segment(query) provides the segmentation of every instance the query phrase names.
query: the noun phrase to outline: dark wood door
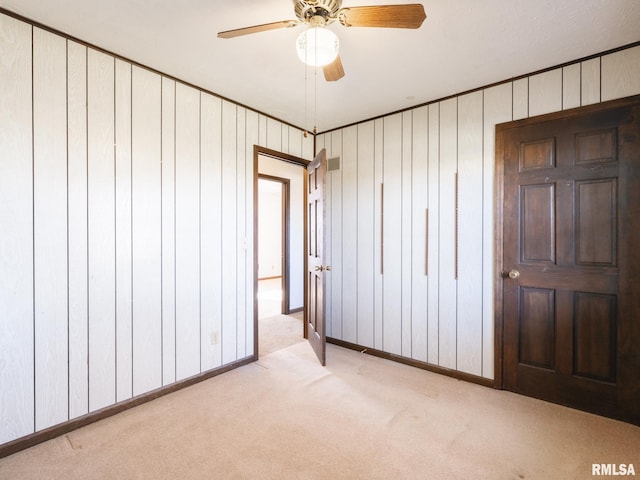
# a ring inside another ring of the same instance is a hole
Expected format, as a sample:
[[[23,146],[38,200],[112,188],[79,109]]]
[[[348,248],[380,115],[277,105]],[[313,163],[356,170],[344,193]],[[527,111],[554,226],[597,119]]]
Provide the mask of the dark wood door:
[[[331,269],[325,265],[324,250],[325,190],[326,166],[326,152],[324,148],[307,167],[308,187],[307,215],[308,219],[307,246],[308,255],[307,264],[307,305],[305,334],[323,367],[326,363],[326,338],[324,298],[325,280],[325,273]]]
[[[503,385],[506,389],[576,408],[640,424],[640,196],[640,102],[636,98],[503,125],[497,128],[497,160],[503,162],[504,176],[502,214],[503,230],[502,289],[503,311]]]

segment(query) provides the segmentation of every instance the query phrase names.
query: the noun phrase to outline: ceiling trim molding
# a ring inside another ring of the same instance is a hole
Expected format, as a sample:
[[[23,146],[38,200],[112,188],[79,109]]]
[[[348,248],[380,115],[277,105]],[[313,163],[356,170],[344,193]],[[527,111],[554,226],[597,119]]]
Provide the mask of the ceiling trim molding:
[[[563,63],[524,74],[464,91],[419,104],[351,123],[316,133],[316,135],[326,134],[360,124],[413,110],[447,100],[508,83],[557,69],[580,63],[589,60],[632,48],[640,46],[640,40],[632,43]]]
[[[499,81],[418,104],[357,121],[333,128],[318,132],[310,132],[306,129],[242,103],[176,77],[98,46],[26,17],[0,6],[0,14],[4,14],[31,25],[87,47],[114,57],[146,70],[213,96],[259,114],[305,133],[314,137],[314,152],[317,135],[329,133],[353,126],[405,112],[482,90],[536,75],[621,51],[640,46],[640,40],[618,47],[524,74]]]
[[[307,133],[306,129],[256,109],[232,99],[221,95],[166,73],[105,49],[43,24],[18,14],[0,6],[0,13],[11,17],[35,27],[64,38],[113,57],[171,80],[175,81],[204,93],[209,94],[222,100],[230,102],[236,105],[259,114],[288,126]]]

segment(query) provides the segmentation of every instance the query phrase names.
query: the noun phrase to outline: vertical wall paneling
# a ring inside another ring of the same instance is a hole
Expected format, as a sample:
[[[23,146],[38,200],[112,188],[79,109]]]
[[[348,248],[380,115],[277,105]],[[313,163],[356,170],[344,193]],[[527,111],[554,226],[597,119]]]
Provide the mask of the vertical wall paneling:
[[[482,372],[483,324],[482,308],[483,304],[483,268],[484,264],[483,207],[484,196],[483,191],[483,91],[478,91],[458,98],[458,194],[459,200],[458,223],[458,274],[457,309],[457,370],[480,376]]]
[[[382,242],[383,230],[383,195],[384,173],[384,119],[378,119],[374,121],[374,188],[374,256],[374,348],[383,350],[384,301],[383,289],[384,285],[383,268]]]
[[[383,151],[384,184],[383,211],[384,218],[383,229],[383,316],[384,323],[383,340],[384,351],[400,355],[402,351],[402,288],[402,153],[402,135],[403,117],[401,113],[384,118]]]
[[[528,109],[529,105],[529,78],[523,78],[513,82],[512,87],[513,101],[512,99],[513,120],[527,118],[529,115]]]
[[[331,259],[331,206],[330,179],[332,172],[327,171],[325,182],[325,212],[324,237],[325,241],[323,246],[324,250],[325,261],[330,265],[332,264]],[[331,301],[331,297],[327,292],[324,296],[325,320],[326,336],[339,338],[333,334],[331,321],[329,316]],[[316,152],[320,152],[322,149],[326,149],[327,157],[329,159],[330,138],[330,134],[316,136]],[[324,284],[325,292],[331,291],[331,275],[326,275]],[[305,177],[308,182],[308,176],[305,172]],[[307,207],[305,201],[305,209]]]
[[[5,15],[0,15],[0,151],[0,222],[11,227],[0,229],[1,269],[12,274],[0,275],[0,444],[148,392],[253,353],[253,230],[253,146],[257,144],[308,158],[313,156],[314,138],[293,127],[112,56]],[[341,156],[342,139],[333,142]],[[336,220],[342,222],[342,203]]]
[[[163,386],[175,382],[176,366],[176,344],[175,301],[176,297],[175,282],[175,192],[175,95],[176,85],[175,81],[162,77],[161,122],[162,135],[161,144],[161,158],[162,196],[161,200],[162,222],[161,242],[162,246],[162,269],[161,273],[162,285],[162,364]]]
[[[325,209],[324,240],[323,244],[325,261],[328,265],[333,265],[331,252],[332,246],[332,203],[331,178],[335,172],[327,171],[325,182]],[[326,336],[339,338],[339,331],[334,333],[331,318],[332,295],[328,292],[332,292],[332,282],[333,274],[325,275],[324,290],[324,300]],[[326,152],[327,159],[330,158],[331,146],[331,133],[324,135],[319,135],[316,139],[316,149],[318,153],[324,148]]]
[[[247,259],[246,264],[246,279],[247,291],[246,302],[247,306],[246,320],[247,326],[245,342],[247,356],[255,354],[254,349],[254,342],[255,334],[253,326],[254,316],[254,264],[253,260],[254,244],[253,230],[254,220],[254,194],[253,190],[254,164],[254,145],[258,144],[259,140],[259,121],[258,114],[250,110],[246,110],[245,132],[247,185],[246,196],[246,229],[247,233],[246,242]]]
[[[412,178],[413,174],[412,163],[413,159],[412,130],[413,110],[402,113],[401,162],[401,210],[399,214],[401,218],[401,313],[401,351],[403,356],[412,358],[412,325],[413,321],[412,312],[412,246],[414,225],[412,223],[413,204],[412,199]]]
[[[581,62],[581,104],[583,106],[600,102],[601,82],[601,73],[600,68],[601,66],[600,57]]]
[[[309,160],[313,160],[314,156],[314,137],[311,135],[307,135],[306,137],[302,136],[302,158]],[[303,135],[303,133],[299,131],[299,135]]]
[[[285,128],[287,128],[288,132],[288,148],[289,154],[299,157],[303,158],[302,143],[302,132],[301,132],[293,127],[289,126]]]
[[[562,110],[563,93],[562,90],[562,69],[556,69],[529,77],[529,116],[539,115]]]
[[[325,294],[328,293],[330,298],[325,307],[328,314],[328,321],[331,325],[331,335],[341,339],[343,334],[342,327],[342,302],[343,298],[342,287],[343,263],[343,209],[342,168],[328,173],[326,180],[327,184],[327,190],[326,195],[332,199],[326,206],[330,223],[329,232],[325,232],[326,244],[330,242],[330,255],[326,263],[332,266],[337,266],[331,271],[326,273],[327,280]],[[327,158],[340,157],[342,163],[342,151],[343,131],[331,132],[329,146],[327,150]]]
[[[236,266],[236,297],[235,302],[237,307],[236,320],[236,359],[246,358],[246,328],[247,283],[245,278],[246,264],[249,258],[247,249],[246,206],[248,179],[247,173],[246,150],[245,146],[246,138],[246,109],[238,106],[236,116],[236,142],[237,146],[236,159],[236,233],[236,253],[237,257]],[[283,131],[289,132],[289,128],[283,127]]]
[[[640,45],[632,48],[624,50],[601,57],[601,84],[602,96],[601,100],[604,101],[640,94]]]
[[[343,146],[341,158],[342,184],[352,186],[342,191],[342,262],[340,270],[342,285],[341,289],[342,297],[342,339],[349,342],[358,343],[358,311],[357,280],[358,262],[357,247],[359,238],[358,231],[358,193],[357,189],[358,181],[358,129],[355,125],[343,130]]]
[[[282,134],[282,130],[283,128],[281,123],[269,117],[266,117],[266,147],[278,151],[283,151]]]
[[[640,50],[636,47],[602,57],[555,69],[402,113],[388,116],[358,125],[357,139],[353,139],[349,127],[318,136],[318,149],[327,145],[330,157],[339,141],[343,159],[342,173],[334,172],[327,189],[330,229],[341,228],[331,233],[331,258],[340,258],[346,271],[353,261],[346,238],[352,235],[351,218],[353,211],[351,192],[357,191],[358,280],[355,292],[348,272],[330,282],[343,281],[331,287],[332,336],[345,339],[350,333],[351,294],[357,296],[358,326],[358,344],[366,346],[366,323],[362,316],[368,298],[361,286],[373,283],[373,347],[487,378],[494,377],[493,224],[495,124],[576,107],[586,100],[597,101],[640,93],[637,78]],[[367,144],[373,147],[373,246],[374,256],[373,273],[368,273],[363,263],[369,248],[363,237],[368,228],[366,199]],[[428,234],[423,230],[428,207],[429,271],[424,273],[426,246],[420,237]],[[357,149],[356,180],[350,172],[349,159],[353,148]],[[380,253],[382,233],[384,237],[384,255]],[[380,274],[382,259],[384,263],[384,274]]]
[[[326,264],[333,265],[331,253],[332,245],[332,209],[331,178],[334,172],[327,170],[325,180],[325,201],[324,205],[325,213],[325,220],[323,234],[323,253]],[[330,293],[331,291],[333,274],[329,274],[324,276],[324,298],[325,320],[326,336],[340,338],[332,332],[331,310],[332,299]],[[319,153],[322,149],[326,149],[326,159],[330,158],[331,148],[331,133],[323,135],[316,136],[316,147],[315,152]],[[307,182],[309,181],[307,173],[304,174]],[[309,217],[309,212],[307,208],[307,217]],[[309,244],[307,241],[307,248]],[[307,204],[305,203],[305,209]]]
[[[337,264],[333,259],[332,251],[335,248],[332,233],[334,221],[333,205],[340,197],[335,198],[332,191],[333,182],[332,177],[340,173],[335,171],[327,171],[325,179],[325,220],[323,236],[324,236],[323,242],[325,262],[330,265]],[[333,280],[335,277],[334,270],[331,274],[325,275],[324,290],[325,326],[327,336],[332,337],[340,338],[341,333],[340,329],[333,330],[333,314],[332,305],[334,300],[333,295]],[[326,155],[327,159],[332,157],[332,136],[330,133],[322,137],[318,144],[318,151],[322,148],[326,148]]]
[[[33,34],[33,164],[34,287],[35,369],[35,430],[43,429],[68,419],[68,349],[67,326],[68,319],[67,260],[67,141],[66,121],[67,109],[66,86],[66,41],[62,38],[34,27]]]
[[[412,214],[411,223],[412,227],[411,238],[411,310],[412,314],[411,345],[412,358],[426,362],[428,358],[428,279],[426,270],[427,262],[427,214],[429,193],[428,172],[428,107],[422,107],[413,111],[412,120],[412,174],[409,178],[411,185],[411,196]]]
[[[87,109],[86,105],[87,93],[87,48],[74,42],[67,41],[67,58],[68,72],[67,76],[68,174],[68,239],[69,325],[69,418],[74,418],[88,413],[88,288],[87,187]]]
[[[581,69],[580,64],[573,64],[562,68],[562,106],[563,110],[579,107],[581,102]]]
[[[428,187],[429,226],[428,230],[429,263],[427,295],[429,300],[428,306],[427,343],[427,361],[435,365],[439,364],[439,288],[440,250],[440,165],[439,155],[440,149],[440,103],[428,105],[428,175],[427,179]]]
[[[133,277],[132,264],[132,153],[132,116],[131,65],[116,58],[115,63],[115,210],[116,300],[116,400],[121,401],[129,398],[133,395],[132,364],[133,343],[132,332],[133,313],[132,308],[133,301],[132,282]]]
[[[222,229],[222,270],[224,278],[222,284],[222,354],[223,364],[236,360],[237,332],[236,320],[237,316],[237,310],[235,290],[237,278],[237,213],[237,177],[236,170],[237,138],[236,134],[237,122],[237,106],[229,102],[223,101],[222,108]],[[281,135],[271,135],[279,139]]]
[[[89,48],[87,69],[88,167],[88,214],[89,304],[89,410],[94,411],[112,404],[116,401],[116,354],[115,267],[116,263],[115,248],[115,197],[114,112],[114,58]]]
[[[258,140],[258,144],[262,146],[268,146],[268,140],[267,117],[259,113],[258,118],[258,131],[259,135]]]
[[[207,94],[202,94],[201,103],[201,204],[201,242],[203,246],[201,254],[201,307],[202,329],[201,341],[202,355],[202,371],[222,365],[222,301],[221,294],[223,278],[222,261],[222,231],[221,227],[222,183],[222,100]]]
[[[4,226],[0,230],[0,266],[3,272],[20,272],[19,275],[0,275],[0,332],[0,350],[3,359],[0,368],[0,444],[34,432],[34,405],[33,256],[33,241],[32,100],[32,27],[2,14],[0,20],[0,89],[0,150],[2,154],[0,181],[0,223]]]
[[[457,161],[457,143],[458,137],[457,121],[458,99],[454,98],[441,102],[440,107],[440,186],[439,253],[440,257],[439,272],[439,365],[448,368],[456,369],[457,314],[456,307],[457,303],[456,256],[459,251],[459,245],[456,245],[456,173],[458,168]]]
[[[180,380],[199,373],[201,364],[200,305],[200,118],[200,91],[177,82],[176,87],[176,136],[175,140],[176,158],[175,184],[176,192],[175,204],[176,214],[175,220],[176,240],[175,271],[176,281],[176,380]]]
[[[162,197],[162,135],[161,112],[162,99],[161,76],[144,69],[134,67],[132,73],[132,164],[133,294],[133,396],[158,388],[162,385]]]
[[[483,123],[484,127],[483,152],[484,198],[483,209],[483,274],[482,340],[483,344],[482,375],[487,378],[494,378],[494,299],[493,284],[494,280],[493,263],[494,227],[493,215],[494,203],[495,125],[499,123],[510,121],[512,113],[512,93],[510,84],[504,84],[484,90]]]
[[[357,341],[360,346],[374,347],[374,301],[375,297],[374,286],[376,276],[375,265],[376,252],[375,247],[375,239],[378,235],[375,229],[375,223],[376,205],[375,201],[376,189],[374,155],[374,122],[369,122],[358,125],[357,130],[357,200],[357,247],[355,253],[357,260],[356,280],[357,284]]]
[[[281,136],[280,151],[290,153],[290,140],[289,136],[290,130],[289,126],[283,125],[278,122],[281,132]]]

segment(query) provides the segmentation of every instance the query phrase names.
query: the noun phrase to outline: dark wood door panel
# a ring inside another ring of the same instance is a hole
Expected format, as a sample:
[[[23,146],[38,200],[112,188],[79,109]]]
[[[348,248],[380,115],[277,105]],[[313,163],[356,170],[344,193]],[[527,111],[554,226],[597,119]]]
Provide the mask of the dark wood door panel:
[[[556,164],[556,137],[545,138],[528,142],[521,142],[519,152],[519,173],[538,170],[545,170],[551,168],[555,168]]]
[[[555,184],[520,185],[520,253],[519,257],[521,263],[556,264],[556,193]]]
[[[305,334],[323,367],[326,362],[326,335],[324,297],[324,276],[327,269],[324,263],[324,212],[326,168],[326,152],[324,148],[307,167],[307,179],[308,183],[307,206],[308,221],[307,232],[308,245],[307,270],[307,309]]]
[[[519,322],[519,363],[553,370],[555,366],[554,358],[556,322],[555,305],[555,291],[551,289],[545,289],[524,287],[520,289],[520,298],[521,310]]]
[[[547,400],[640,424],[640,255],[636,247],[640,242],[640,97],[633,98],[506,124],[497,128],[496,153],[499,198],[496,216],[498,223],[497,268],[504,273],[496,280],[497,340],[501,355],[497,362],[496,377],[504,388]]]
[[[576,212],[576,263],[580,265],[595,265],[616,266],[616,257],[618,214],[617,201],[618,197],[617,178],[607,178],[605,179],[576,181]]]
[[[593,164],[591,163],[600,164],[607,162],[612,162],[617,160],[617,127],[615,127],[575,134],[575,161],[576,165]]]
[[[614,383],[616,382],[616,359],[617,295],[610,295],[594,294],[583,292],[576,292],[574,298],[574,321],[573,330],[574,334],[573,343],[575,347],[573,362],[573,373],[578,376]]]

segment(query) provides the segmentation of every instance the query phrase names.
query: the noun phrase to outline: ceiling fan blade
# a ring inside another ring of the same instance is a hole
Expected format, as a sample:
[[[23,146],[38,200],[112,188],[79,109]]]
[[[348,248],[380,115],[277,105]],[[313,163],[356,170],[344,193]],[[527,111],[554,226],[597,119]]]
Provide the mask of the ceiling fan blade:
[[[286,28],[297,26],[300,22],[297,20],[287,20],[258,25],[243,28],[219,32],[217,36],[220,38],[231,38],[275,29]]]
[[[418,29],[426,18],[426,14],[422,4],[404,4],[402,5],[388,5],[372,6],[350,7],[342,9],[339,13],[339,20],[344,26],[398,28]]]
[[[323,71],[325,80],[330,82],[338,80],[345,76],[345,74],[341,60],[339,55],[335,60],[331,63],[323,67]]]

